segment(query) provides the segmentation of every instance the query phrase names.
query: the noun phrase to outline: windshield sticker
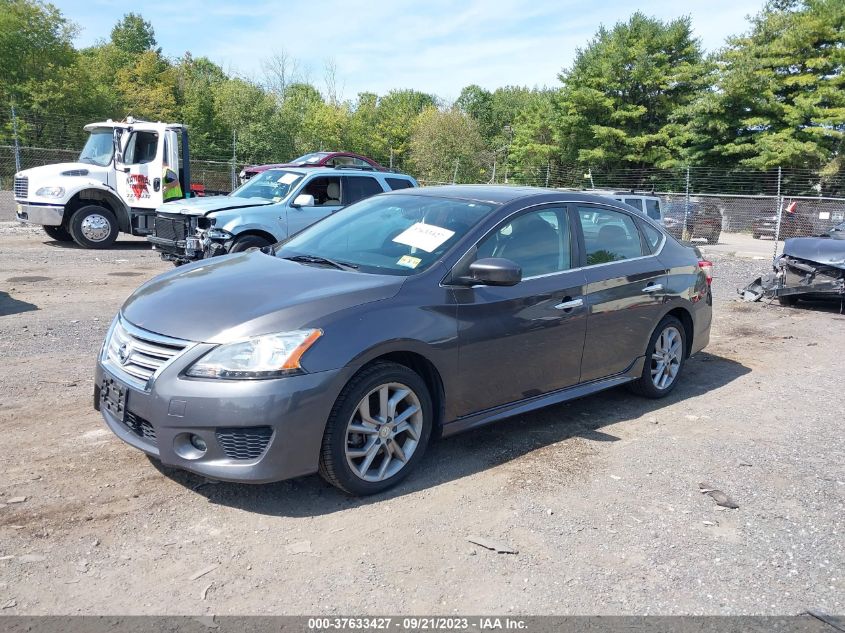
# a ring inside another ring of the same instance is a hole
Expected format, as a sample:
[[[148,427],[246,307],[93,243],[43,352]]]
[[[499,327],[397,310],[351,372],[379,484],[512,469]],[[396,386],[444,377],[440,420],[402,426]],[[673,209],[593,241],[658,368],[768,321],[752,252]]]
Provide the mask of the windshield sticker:
[[[391,240],[391,241],[420,249],[427,252],[432,252],[455,234],[453,231],[438,226],[421,223],[416,223]]]
[[[423,261],[419,258],[408,255],[404,255],[397,261],[397,265],[398,265],[414,269]]]
[[[285,184],[290,184],[298,179],[298,175],[293,173],[286,173],[278,179],[278,183]]]

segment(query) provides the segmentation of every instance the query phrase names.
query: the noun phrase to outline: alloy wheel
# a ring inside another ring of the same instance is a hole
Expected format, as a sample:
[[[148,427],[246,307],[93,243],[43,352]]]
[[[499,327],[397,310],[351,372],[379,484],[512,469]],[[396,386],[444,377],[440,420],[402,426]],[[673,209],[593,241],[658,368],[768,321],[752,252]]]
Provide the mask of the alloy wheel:
[[[360,400],[346,427],[345,456],[351,471],[360,479],[369,482],[381,482],[394,476],[405,467],[418,447],[423,427],[423,412],[419,397],[413,390],[401,383],[392,382],[376,387]]]
[[[651,359],[651,378],[655,387],[662,390],[666,389],[673,383],[677,376],[681,365],[683,350],[682,351],[683,340],[679,330],[673,326],[668,326],[662,331],[655,344]]]

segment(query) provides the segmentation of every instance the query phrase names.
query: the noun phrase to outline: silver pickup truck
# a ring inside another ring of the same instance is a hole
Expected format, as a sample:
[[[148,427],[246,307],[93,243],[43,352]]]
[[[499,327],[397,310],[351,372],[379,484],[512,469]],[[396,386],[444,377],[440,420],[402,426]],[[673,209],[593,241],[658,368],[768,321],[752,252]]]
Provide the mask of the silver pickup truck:
[[[401,173],[369,171],[353,168],[281,168],[268,170],[249,180],[229,195],[181,200],[163,204],[156,211],[153,233],[147,239],[165,260],[180,264],[255,247],[263,247],[280,241],[348,205],[376,194],[397,189],[416,187],[418,183],[411,177]]]

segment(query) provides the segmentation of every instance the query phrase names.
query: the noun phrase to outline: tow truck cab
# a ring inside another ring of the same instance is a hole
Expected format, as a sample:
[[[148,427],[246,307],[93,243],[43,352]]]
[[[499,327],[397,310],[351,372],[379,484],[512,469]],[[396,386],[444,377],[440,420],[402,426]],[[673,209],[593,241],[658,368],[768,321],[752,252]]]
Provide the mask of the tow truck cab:
[[[62,241],[73,241],[86,248],[106,248],[114,242],[119,232],[146,237],[152,233],[156,208],[164,202],[166,170],[178,178],[180,192],[187,192],[190,181],[187,128],[181,124],[139,121],[130,117],[121,122],[107,121],[88,124],[84,127],[89,136],[76,162],[47,165],[24,170],[15,174],[14,194],[17,205],[17,219],[26,223],[43,225],[46,232],[51,238]]]

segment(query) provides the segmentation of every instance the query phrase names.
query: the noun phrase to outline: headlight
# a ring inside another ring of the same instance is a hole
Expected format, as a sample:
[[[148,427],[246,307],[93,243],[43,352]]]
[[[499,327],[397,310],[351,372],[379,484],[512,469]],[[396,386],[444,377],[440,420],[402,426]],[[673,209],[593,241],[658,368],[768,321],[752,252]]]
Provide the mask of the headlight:
[[[48,187],[39,188],[36,192],[35,196],[50,197],[60,197],[64,195],[65,191],[63,187]]]
[[[195,362],[185,374],[192,377],[232,379],[255,379],[274,378],[299,372],[301,356],[322,336],[322,330],[312,329],[287,332],[252,337],[246,340],[222,345],[212,350]]]

